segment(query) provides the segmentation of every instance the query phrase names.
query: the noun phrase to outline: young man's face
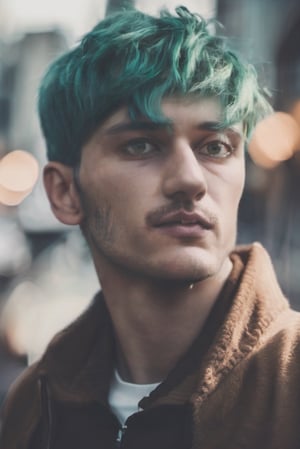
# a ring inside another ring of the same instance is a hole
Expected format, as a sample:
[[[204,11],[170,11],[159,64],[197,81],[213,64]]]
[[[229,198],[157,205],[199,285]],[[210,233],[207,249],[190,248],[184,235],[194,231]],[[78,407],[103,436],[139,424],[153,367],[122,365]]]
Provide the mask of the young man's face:
[[[219,272],[235,243],[238,206],[244,185],[244,153],[241,123],[221,131],[215,131],[213,125],[220,120],[220,108],[214,100],[190,100],[186,98],[168,98],[163,101],[162,110],[170,122],[169,126],[156,125],[146,119],[130,122],[126,108],[120,109],[106,120],[83,148],[80,171],[81,199],[85,217],[84,228],[101,276],[101,267],[107,266],[153,280],[175,280],[189,282],[202,280]]]

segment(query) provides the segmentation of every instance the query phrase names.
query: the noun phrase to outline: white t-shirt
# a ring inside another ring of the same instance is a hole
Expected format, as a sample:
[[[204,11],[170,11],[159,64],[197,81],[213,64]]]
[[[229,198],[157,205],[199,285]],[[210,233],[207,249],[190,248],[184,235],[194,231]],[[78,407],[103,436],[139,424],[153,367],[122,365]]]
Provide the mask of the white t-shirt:
[[[136,384],[123,381],[120,377],[117,371],[115,369],[113,377],[111,381],[108,399],[109,405],[113,413],[115,414],[122,425],[123,426],[128,417],[133,414],[139,411],[138,402],[144,397],[149,395],[160,383],[148,384]]]

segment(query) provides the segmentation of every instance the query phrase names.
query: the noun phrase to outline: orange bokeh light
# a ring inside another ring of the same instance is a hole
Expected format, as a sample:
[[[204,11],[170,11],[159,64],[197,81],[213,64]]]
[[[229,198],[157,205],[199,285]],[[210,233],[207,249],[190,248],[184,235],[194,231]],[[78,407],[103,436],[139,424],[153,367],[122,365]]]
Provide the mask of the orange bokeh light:
[[[283,112],[276,112],[260,122],[255,129],[249,144],[249,152],[254,161],[258,164],[266,168],[272,168],[281,162],[292,157],[294,153],[298,148],[300,140],[300,127],[292,116]]]
[[[9,206],[17,205],[29,194],[30,194],[38,178],[39,170],[38,164],[35,158],[30,153],[20,150],[16,150],[7,154],[0,162],[0,202],[6,205],[11,205]]]
[[[26,190],[28,191],[19,192],[6,189],[0,184],[0,203],[1,203],[8,206],[15,206],[21,203],[25,197],[31,193],[32,189]]]

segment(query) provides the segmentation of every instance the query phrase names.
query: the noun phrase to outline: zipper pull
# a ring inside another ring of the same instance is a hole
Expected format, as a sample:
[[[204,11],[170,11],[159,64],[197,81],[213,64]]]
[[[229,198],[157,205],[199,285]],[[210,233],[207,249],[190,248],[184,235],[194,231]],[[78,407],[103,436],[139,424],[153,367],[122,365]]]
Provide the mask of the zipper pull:
[[[127,425],[124,424],[118,431],[117,440],[116,438],[117,447],[119,448],[121,444],[123,438],[127,428]]]

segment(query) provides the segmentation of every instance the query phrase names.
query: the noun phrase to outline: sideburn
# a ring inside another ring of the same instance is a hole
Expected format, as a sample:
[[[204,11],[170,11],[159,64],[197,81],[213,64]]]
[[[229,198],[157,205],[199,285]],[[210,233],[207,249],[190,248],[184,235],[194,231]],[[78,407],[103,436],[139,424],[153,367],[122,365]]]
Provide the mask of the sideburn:
[[[92,212],[92,208],[89,207],[89,203],[83,190],[81,185],[79,173],[80,171],[80,162],[73,167],[73,178],[75,187],[80,199],[81,205],[83,209],[84,213],[84,219],[80,226],[82,232],[84,236],[87,240],[89,244],[93,244],[97,247],[99,244],[99,242],[103,242],[104,245],[108,243],[110,244],[113,240],[111,207],[110,206],[98,208],[96,211]],[[90,220],[93,215],[92,221]]]

